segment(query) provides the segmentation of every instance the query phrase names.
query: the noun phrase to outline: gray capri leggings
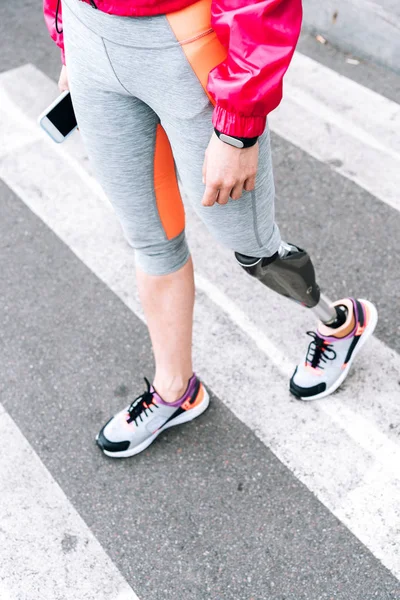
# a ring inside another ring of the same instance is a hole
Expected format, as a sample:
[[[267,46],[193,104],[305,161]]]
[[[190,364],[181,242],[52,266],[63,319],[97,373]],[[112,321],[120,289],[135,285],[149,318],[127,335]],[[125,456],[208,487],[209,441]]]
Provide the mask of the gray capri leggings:
[[[217,240],[237,252],[254,257],[271,256],[279,249],[280,234],[274,220],[274,188],[268,127],[259,140],[259,167],[254,191],[244,192],[239,200],[230,199],[226,205],[202,206],[201,201],[205,188],[202,182],[202,169],[204,154],[213,131],[212,118],[213,106],[198,75],[192,65],[196,63],[195,48],[202,62],[201,52],[208,52],[208,61],[217,41],[208,19],[201,20],[196,12],[197,8],[209,0],[202,0],[178,13],[180,34],[182,38],[182,23],[188,22],[188,36],[183,41],[177,37],[168,15],[145,17],[124,17],[106,14],[79,0],[63,0],[63,23],[66,60],[72,99],[81,135],[95,174],[116,212],[128,242],[135,249],[137,265],[150,275],[164,275],[180,269],[190,257],[185,235],[184,210],[178,184],[178,175],[185,195],[193,204],[194,209]]]

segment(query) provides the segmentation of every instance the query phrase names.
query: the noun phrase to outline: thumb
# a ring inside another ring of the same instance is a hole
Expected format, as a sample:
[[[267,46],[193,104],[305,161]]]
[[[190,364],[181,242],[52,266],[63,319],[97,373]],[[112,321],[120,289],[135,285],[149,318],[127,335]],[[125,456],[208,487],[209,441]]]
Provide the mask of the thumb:
[[[66,90],[69,90],[69,86],[67,69],[65,65],[63,65],[59,76],[58,85],[60,92],[62,92]]]
[[[205,156],[202,169],[202,182],[205,186],[206,181],[206,177],[207,161],[207,157],[205,154]]]

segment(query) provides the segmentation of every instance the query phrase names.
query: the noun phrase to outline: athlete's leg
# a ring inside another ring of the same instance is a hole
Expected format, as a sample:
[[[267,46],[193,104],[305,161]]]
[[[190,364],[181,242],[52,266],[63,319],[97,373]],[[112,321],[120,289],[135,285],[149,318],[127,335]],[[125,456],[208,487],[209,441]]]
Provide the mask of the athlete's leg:
[[[190,257],[183,267],[169,274],[156,276],[150,275],[137,267],[136,274],[140,297],[146,316],[146,322],[150,332],[155,360],[156,369],[153,384],[164,400],[173,402],[184,393],[188,382],[193,373],[191,350],[192,344],[192,332],[194,297],[193,263]]]
[[[298,302],[314,311],[318,318],[326,325],[342,325],[345,321],[345,313],[339,308],[332,307],[322,296],[316,280],[314,268],[310,257],[306,251],[292,244],[282,242],[276,254],[268,258],[258,258],[235,253],[236,259],[245,271],[262,282],[266,286],[280,294]]]
[[[159,43],[158,21],[112,17],[77,0],[63,0],[63,19],[66,60],[73,102],[81,134],[95,173],[117,213],[128,241],[135,249],[138,272],[138,284],[150,332],[156,364],[156,389],[147,380],[147,390],[109,420],[96,437],[97,443],[106,454],[115,457],[127,457],[142,451],[166,428],[192,420],[206,410],[209,400],[207,392],[192,370],[191,355],[192,320],[194,294],[193,272],[184,232],[184,214],[170,145],[156,113],[145,101],[134,93],[133,88],[141,88],[136,79],[136,73],[143,73],[143,59],[129,44],[136,41],[143,43],[142,26],[151,26],[148,36],[149,41]],[[122,64],[126,65],[128,77],[127,86],[121,83],[116,72]],[[171,34],[163,20],[163,27],[170,41]]]
[[[232,249],[243,268],[267,286],[281,294],[303,304],[316,312],[321,321],[314,340],[315,348],[310,348],[305,363],[312,362],[305,378],[298,368],[292,379],[291,389],[297,396],[311,398],[326,395],[338,387],[346,375],[352,359],[362,344],[357,342],[363,337],[364,341],[373,331],[376,321],[376,312],[370,303],[346,299],[331,306],[321,298],[311,259],[306,252],[294,245],[282,242],[274,218],[274,189],[268,127],[259,139],[259,161],[255,189],[250,192],[244,191],[240,200],[231,200],[225,205],[216,204],[211,207],[202,207],[201,202],[204,191],[201,176],[204,154],[213,131],[211,120],[213,108],[210,103],[194,114],[191,105],[191,96],[197,97],[197,90],[202,86],[206,98],[207,68],[212,68],[221,61],[220,51],[213,33],[192,38],[200,29],[207,30],[207,11],[200,8],[210,0],[202,1],[167,17],[176,36],[182,43],[182,50],[197,77],[190,88],[181,87],[181,96],[186,97],[189,113],[184,110],[177,116],[161,104],[158,111],[169,137],[184,188],[195,209],[217,240]],[[166,74],[173,79],[173,75],[166,64]],[[323,364],[329,362],[332,367],[329,371]]]
[[[193,373],[191,357],[192,317],[194,297],[193,271],[184,233],[184,213],[176,178],[173,159],[168,141],[159,123],[159,118],[149,106],[125,90],[114,75],[101,37],[92,33],[77,17],[74,11],[79,11],[80,19],[90,16],[91,22],[98,13],[85,4],[71,0],[64,3],[64,28],[67,66],[73,102],[82,137],[97,179],[102,185],[118,216],[128,241],[135,248],[138,273],[138,286],[153,346],[156,366],[155,386],[164,399],[173,401],[181,395]],[[114,19],[103,14],[102,18]]]
[[[199,215],[218,241],[232,249],[239,264],[250,274],[275,291],[312,309],[323,322],[341,324],[345,320],[339,309],[332,308],[321,296],[311,259],[307,253],[293,244],[287,244],[281,240],[279,230],[274,220],[274,183],[272,169],[269,132],[267,128],[259,140],[259,163],[255,189],[249,192],[243,191],[242,196],[239,200],[229,200],[228,204],[205,207],[200,203],[205,188],[201,181],[201,169],[205,150],[213,130],[210,124],[212,108],[209,104],[197,115],[181,122],[180,129],[170,114],[165,116],[161,109],[161,117],[172,145],[175,158],[185,192]],[[190,135],[190,146],[185,141],[185,137]]]

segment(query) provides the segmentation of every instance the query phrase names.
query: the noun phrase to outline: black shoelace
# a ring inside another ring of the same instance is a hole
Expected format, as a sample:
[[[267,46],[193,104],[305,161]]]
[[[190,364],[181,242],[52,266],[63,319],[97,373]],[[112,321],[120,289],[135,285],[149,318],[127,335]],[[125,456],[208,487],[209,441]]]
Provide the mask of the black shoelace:
[[[333,360],[337,357],[336,353],[331,344],[327,344],[325,340],[316,333],[312,331],[308,331],[307,334],[314,338],[310,343],[308,349],[306,359],[306,363],[309,363],[314,368],[318,367],[322,369],[325,368],[319,363],[323,362],[325,363],[329,360]]]
[[[127,419],[128,424],[129,423],[135,420],[135,424],[138,425],[137,420],[139,417],[141,421],[143,421],[142,414],[147,415],[147,411],[150,411],[152,413],[154,408],[158,408],[157,404],[153,402],[153,394],[150,390],[151,388],[150,382],[145,378],[144,378],[148,389],[142,394],[135,399],[131,404],[128,409],[129,419]]]

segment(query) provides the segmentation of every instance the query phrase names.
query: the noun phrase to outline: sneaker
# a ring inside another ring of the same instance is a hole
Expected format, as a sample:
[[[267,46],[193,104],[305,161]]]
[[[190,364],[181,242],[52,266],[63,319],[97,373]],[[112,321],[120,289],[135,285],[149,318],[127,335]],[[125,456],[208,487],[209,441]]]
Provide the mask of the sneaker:
[[[307,332],[313,339],[309,345],[304,364],[298,365],[290,381],[290,392],[301,400],[311,400],[325,397],[332,393],[340,386],[347,376],[353,360],[365,342],[372,334],[376,326],[378,318],[377,310],[373,304],[365,300],[356,300],[352,298],[347,298],[334,303],[334,306],[339,306],[347,312],[346,322],[337,329],[329,328],[320,321],[316,332]]]
[[[184,395],[173,403],[165,403],[146,378],[147,390],[137,398],[126,408],[110,419],[96,437],[96,442],[106,455],[114,457],[128,457],[139,453],[148,447],[163,430],[187,422],[197,417],[205,411],[209,404],[209,396],[206,390],[194,373],[189,381],[187,389]]]

